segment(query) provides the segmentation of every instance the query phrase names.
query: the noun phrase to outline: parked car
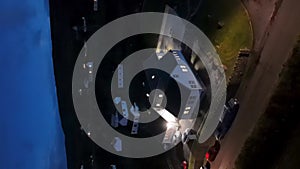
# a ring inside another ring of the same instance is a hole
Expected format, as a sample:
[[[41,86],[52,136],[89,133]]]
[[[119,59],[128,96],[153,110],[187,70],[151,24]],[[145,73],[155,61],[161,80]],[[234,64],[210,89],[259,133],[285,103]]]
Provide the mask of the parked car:
[[[188,168],[188,164],[187,161],[184,160],[184,162],[183,160],[181,164],[182,168],[183,169],[187,169]]]
[[[200,169],[210,169],[211,167],[211,165],[209,161],[205,161],[207,162],[202,166],[201,165]]]
[[[196,135],[196,131],[192,129],[189,128],[188,127],[182,135],[182,143],[185,144],[189,142],[191,140],[196,140],[197,139]]]
[[[239,109],[239,103],[237,99],[233,98],[231,99],[230,99],[224,107],[224,110],[222,116],[220,117],[218,126],[214,134],[217,140],[219,140],[223,139],[226,134],[231,127],[234,120],[235,120],[237,113]]]
[[[236,114],[238,112],[240,104],[239,106],[239,102],[238,99],[234,98],[231,98],[228,102],[227,104],[231,111],[235,112]]]
[[[205,155],[206,160],[210,162],[213,162],[215,159],[221,147],[220,142],[217,140],[216,140],[213,146],[210,147],[208,151]]]

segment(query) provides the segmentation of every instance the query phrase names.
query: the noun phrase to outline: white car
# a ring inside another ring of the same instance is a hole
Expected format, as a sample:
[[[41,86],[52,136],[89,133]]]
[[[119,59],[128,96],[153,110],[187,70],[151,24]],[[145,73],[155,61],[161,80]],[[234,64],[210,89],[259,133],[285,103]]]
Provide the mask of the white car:
[[[86,32],[87,32],[87,28],[86,21],[85,17],[82,17],[83,23],[83,31]]]
[[[93,10],[96,11],[98,11],[98,0],[94,0]]]

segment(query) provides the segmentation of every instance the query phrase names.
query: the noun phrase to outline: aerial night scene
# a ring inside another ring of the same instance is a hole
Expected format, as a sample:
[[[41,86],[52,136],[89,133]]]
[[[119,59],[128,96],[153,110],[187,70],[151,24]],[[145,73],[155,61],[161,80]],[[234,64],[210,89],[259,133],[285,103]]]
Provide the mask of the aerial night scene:
[[[300,0],[46,0],[42,1],[34,0],[17,1],[0,0],[0,46],[1,108],[0,115],[0,169],[300,169],[300,74]]]

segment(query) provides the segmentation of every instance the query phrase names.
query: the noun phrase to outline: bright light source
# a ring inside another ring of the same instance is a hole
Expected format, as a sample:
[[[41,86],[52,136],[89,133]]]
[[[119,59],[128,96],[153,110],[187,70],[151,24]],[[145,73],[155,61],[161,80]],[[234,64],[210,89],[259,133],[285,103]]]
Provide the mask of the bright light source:
[[[90,132],[87,133],[89,137],[91,134]]]
[[[93,66],[93,62],[87,62],[86,65],[90,68],[94,67]]]
[[[154,79],[155,77],[155,75],[151,75],[153,76],[150,78]]]
[[[146,93],[146,96],[149,97],[150,96],[149,93]]]
[[[182,71],[184,72],[188,72],[188,69],[183,68]]]
[[[164,96],[161,94],[159,94],[159,97],[162,98]]]
[[[158,53],[156,53],[158,58],[158,60],[162,59],[164,55],[164,53],[162,52]]]
[[[211,155],[207,152],[205,155],[206,160],[208,160],[210,156]]]
[[[161,104],[156,104],[157,107],[161,106],[159,105]]]
[[[169,123],[166,124],[166,125],[168,129],[176,126],[174,124],[169,122]]]

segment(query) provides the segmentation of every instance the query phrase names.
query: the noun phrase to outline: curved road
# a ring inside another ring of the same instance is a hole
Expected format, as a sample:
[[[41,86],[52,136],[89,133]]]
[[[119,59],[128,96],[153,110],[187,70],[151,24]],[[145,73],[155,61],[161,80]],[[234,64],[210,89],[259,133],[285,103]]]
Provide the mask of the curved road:
[[[240,100],[241,106],[239,113],[230,131],[222,142],[222,146],[215,162],[213,162],[212,169],[233,169],[235,161],[245,141],[251,132],[257,120],[262,112],[264,112],[270,97],[277,83],[279,74],[282,68],[282,66],[289,57],[299,34],[300,34],[300,13],[299,9],[300,5],[300,0],[283,0],[274,20],[270,25],[269,29],[266,35],[265,43],[260,43],[263,33],[267,28],[269,26],[261,24],[270,24],[265,21],[270,20],[270,15],[267,13],[264,15],[254,14],[261,12],[265,9],[263,5],[259,4],[253,8],[255,2],[251,0],[246,0],[245,4],[249,11],[250,17],[251,15],[254,31],[254,35],[256,39],[254,46],[259,48],[258,43],[262,44],[260,59],[252,75],[242,83],[237,95]],[[271,12],[267,8],[266,12]],[[269,18],[261,18],[262,16]],[[272,3],[268,3],[270,4],[275,5]]]

